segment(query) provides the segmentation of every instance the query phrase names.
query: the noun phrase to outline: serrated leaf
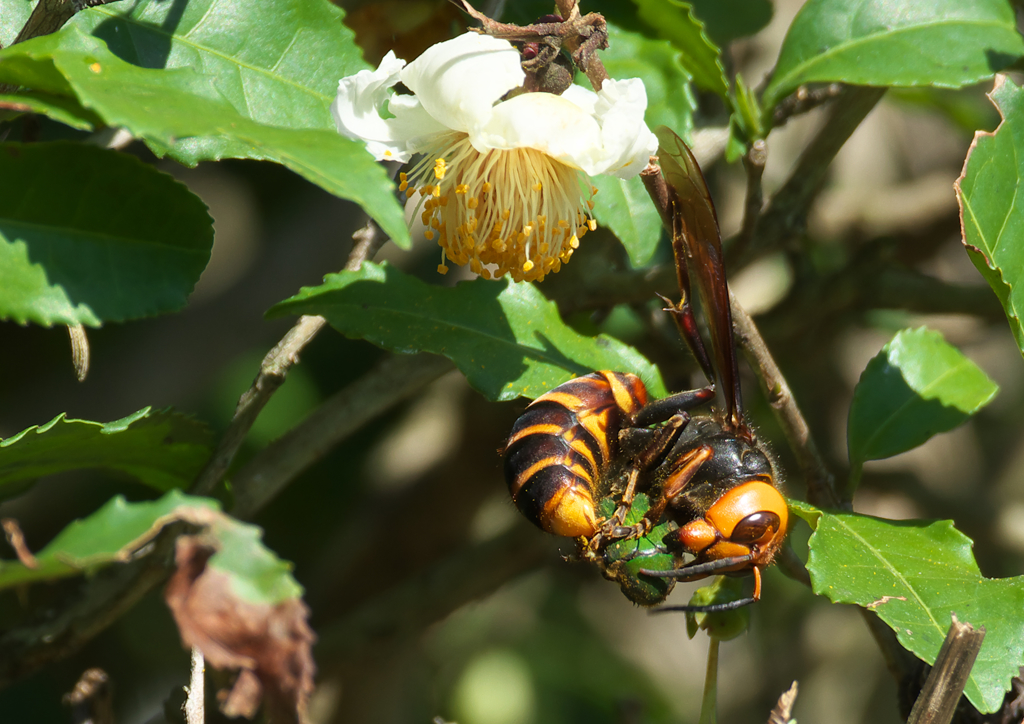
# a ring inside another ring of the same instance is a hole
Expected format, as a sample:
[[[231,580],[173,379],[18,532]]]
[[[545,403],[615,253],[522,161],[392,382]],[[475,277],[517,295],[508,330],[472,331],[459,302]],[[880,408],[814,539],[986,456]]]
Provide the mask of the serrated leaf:
[[[26,323],[100,326],[103,322],[127,320],[181,309],[209,259],[213,238],[212,221],[203,202],[179,182],[132,156],[83,144],[55,142],[34,144],[0,143],[0,317]]]
[[[724,100],[728,98],[729,85],[720,56],[720,50],[705,34],[703,24],[693,16],[691,4],[674,0],[633,0],[637,8],[638,17],[653,29],[661,37],[669,40],[680,55],[681,64],[692,76],[697,85],[716,94]]]
[[[616,78],[643,77],[648,99],[648,107],[645,118],[650,128],[666,124],[688,138],[693,126],[693,115],[696,103],[689,85],[690,77],[679,61],[679,54],[667,40],[657,40],[609,24],[609,49],[602,54],[602,61],[611,75]],[[661,219],[638,177],[626,180],[610,176],[598,176],[591,179],[600,192],[595,199],[594,215],[600,224],[610,229],[623,244],[634,267],[648,263],[655,252],[662,228]]]
[[[105,469],[128,475],[161,492],[188,486],[208,459],[212,449],[212,434],[205,425],[189,417],[170,411],[154,411],[147,407],[127,417],[108,423],[69,419],[62,414],[44,425],[31,427],[0,442],[0,501],[19,494],[33,481],[42,476],[79,469]]]
[[[971,540],[956,530],[951,522],[889,521],[861,515],[822,513],[811,538],[808,566],[814,592],[838,603],[852,603],[870,608],[895,631],[900,644],[928,663],[934,663],[950,623],[950,614],[955,614],[959,620],[988,631],[964,693],[983,714],[999,710],[1011,680],[1024,664],[1024,630],[1019,623],[1024,604],[1024,577],[994,580],[983,578],[971,552]]]
[[[801,9],[788,30],[773,77],[761,100],[768,114],[780,100],[803,83],[833,81],[858,85],[907,87],[930,86],[957,88],[982,81],[1016,61],[1024,52],[1024,40],[1017,31],[1012,6],[1004,0],[934,0],[926,3],[909,0],[809,0]]]
[[[866,367],[855,389],[848,420],[848,443],[851,466],[856,470],[864,461],[889,457],[921,445],[936,434],[955,428],[993,399],[999,388],[981,369],[945,341],[940,333],[924,328],[900,331]]]
[[[334,328],[349,337],[362,338],[388,350],[403,353],[425,351],[446,356],[456,364],[474,387],[491,400],[511,400],[521,395],[533,399],[572,377],[601,369],[633,372],[642,378],[654,397],[665,395],[659,370],[633,349],[607,336],[585,337],[562,323],[555,306],[531,284],[478,279],[447,287],[431,286],[388,265],[364,263],[359,271],[328,275],[320,287],[304,288],[297,295],[274,306],[267,315],[322,314]]]
[[[245,42],[216,64],[206,56],[216,56],[216,48],[207,48],[194,60],[208,72],[200,73],[190,66],[151,69],[128,63],[110,51],[102,40],[82,32],[88,18],[107,18],[109,24],[98,23],[93,32],[129,35],[129,29],[147,38],[155,33],[144,21],[145,33],[123,17],[117,24],[104,13],[113,12],[106,7],[84,12],[61,31],[0,51],[0,81],[18,84],[34,90],[69,97],[101,118],[107,125],[122,127],[146,141],[158,155],[169,155],[187,165],[226,158],[245,158],[278,162],[332,193],[360,204],[401,247],[411,244],[402,209],[393,195],[394,183],[359,143],[343,137],[334,130],[328,110],[334,92],[314,91],[275,67],[273,73],[255,73],[269,58],[248,58]],[[308,75],[317,65],[307,56],[305,66],[293,55],[294,49],[278,59],[285,67],[302,66]],[[236,26],[220,27],[217,31],[237,41]],[[293,0],[276,0],[259,7],[291,4]],[[251,59],[254,76],[239,71]],[[243,85],[230,93],[221,86],[233,83]],[[336,73],[334,62],[325,64],[324,73]],[[319,37],[313,45],[319,53],[325,39]],[[296,36],[306,37],[301,28],[291,26]],[[141,3],[145,6],[170,7],[166,3]],[[352,42],[344,32],[337,42]],[[144,59],[154,61],[151,47]],[[302,47],[300,37],[291,38]],[[140,54],[147,44],[135,49]],[[341,45],[335,51],[344,56]]]
[[[205,541],[217,550],[206,565],[229,575],[234,594],[251,603],[274,604],[286,599],[301,596],[302,589],[290,575],[290,564],[281,560],[263,546],[261,528],[234,520],[220,512],[220,505],[216,500],[192,496],[173,489],[157,501],[132,503],[117,495],[94,514],[71,523],[35,556],[38,567],[29,568],[19,561],[0,561],[0,590],[28,583],[53,580],[90,572],[104,565],[130,560],[136,552],[166,526],[179,520],[202,527]]]
[[[977,131],[967,156],[963,170],[955,185],[960,212],[963,241],[972,262],[995,292],[1003,307],[1019,349],[1024,353],[1024,246],[1020,243],[1024,235],[1024,211],[1018,201],[1024,170],[1024,91],[1001,75],[989,96],[1004,119],[994,133]]]

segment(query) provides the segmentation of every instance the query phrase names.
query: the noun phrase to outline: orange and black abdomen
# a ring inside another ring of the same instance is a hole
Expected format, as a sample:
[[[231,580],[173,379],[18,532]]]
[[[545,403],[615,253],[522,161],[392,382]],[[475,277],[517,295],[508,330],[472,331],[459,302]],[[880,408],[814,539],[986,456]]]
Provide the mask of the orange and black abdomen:
[[[647,391],[641,380],[632,374],[602,371],[574,379],[537,398],[516,422],[505,449],[505,474],[514,503],[527,518],[544,530],[564,537],[594,536],[600,523],[597,505],[603,493],[603,475],[616,450],[618,433],[626,416],[633,414],[647,403]]]

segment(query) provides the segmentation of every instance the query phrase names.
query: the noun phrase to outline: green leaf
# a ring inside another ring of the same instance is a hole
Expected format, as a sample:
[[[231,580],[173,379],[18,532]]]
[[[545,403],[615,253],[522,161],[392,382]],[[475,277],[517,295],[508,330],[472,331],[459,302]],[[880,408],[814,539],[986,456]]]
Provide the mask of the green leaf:
[[[693,128],[693,115],[696,103],[689,85],[690,77],[679,61],[679,54],[668,41],[649,38],[639,33],[627,31],[609,24],[610,48],[602,54],[602,60],[610,74],[615,78],[643,77],[648,99],[648,107],[645,119],[650,128],[667,124],[686,138]],[[662,227],[661,218],[646,192],[639,178],[624,180],[609,176],[599,176],[591,179],[599,194],[595,199],[594,215],[600,224],[610,229],[624,245],[633,266],[642,266],[650,261],[656,249]]]
[[[919,446],[936,434],[955,428],[993,399],[999,388],[981,369],[946,342],[938,332],[920,328],[899,332],[866,367],[855,389],[848,422],[848,444],[851,466],[856,469],[865,461],[886,458]]]
[[[724,100],[728,98],[729,85],[720,57],[721,51],[705,34],[703,24],[695,18],[690,4],[676,0],[633,0],[636,5],[639,18],[654,30],[661,37],[671,42],[680,55],[681,64],[692,76],[697,85],[716,94]]]
[[[704,25],[705,31],[712,41],[721,48],[736,38],[752,36],[769,24],[773,14],[773,9],[770,0],[692,0],[693,13]]]
[[[78,130],[90,131],[102,124],[102,120],[95,114],[82,107],[75,99],[43,92],[27,91],[17,94],[0,94],[0,121],[21,113],[34,113],[44,115]]]
[[[6,47],[15,39],[29,17],[33,7],[33,3],[23,0],[0,0],[0,47]]]
[[[297,295],[274,306],[267,315],[302,314],[324,315],[332,326],[346,336],[364,339],[393,352],[410,353],[422,351],[445,355],[455,363],[474,387],[491,400],[510,400],[522,395],[532,399],[573,377],[602,369],[633,372],[643,379],[653,397],[666,394],[658,369],[633,349],[607,336],[583,337],[562,322],[555,306],[531,284],[478,279],[447,287],[431,286],[386,264],[364,263],[360,271],[328,275],[323,286],[302,289]]]
[[[290,574],[290,564],[280,560],[261,543],[262,531],[258,527],[236,521],[220,512],[218,502],[211,499],[189,496],[175,490],[152,502],[129,503],[121,496],[116,496],[94,514],[70,524],[36,555],[37,567],[29,568],[19,561],[0,561],[0,590],[33,582],[48,581],[92,572],[103,566],[128,560],[168,524],[181,521],[202,527],[206,541],[217,550],[207,563],[207,567],[217,569],[229,575],[232,592],[249,603],[274,604],[286,599],[301,596],[302,590]]]
[[[69,419],[62,414],[43,426],[34,426],[0,442],[0,501],[19,494],[38,477],[79,469],[104,469],[129,475],[161,492],[189,486],[206,462],[212,450],[212,435],[207,427],[191,418],[169,411],[153,411],[147,407],[125,418],[108,423]]]
[[[618,583],[623,594],[633,603],[643,606],[653,606],[662,603],[675,586],[675,579],[653,577],[641,574],[640,570],[672,570],[675,566],[675,557],[669,552],[661,540],[676,526],[666,520],[654,527],[644,537],[617,541],[608,546],[600,563],[604,577]],[[638,525],[649,509],[649,497],[641,493],[636,495],[624,521],[625,526]],[[600,503],[600,513],[605,518],[611,517],[618,503],[612,498],[605,498]]]
[[[900,644],[930,664],[934,662],[950,623],[951,612],[962,622],[986,628],[987,635],[964,692],[982,714],[999,710],[1010,682],[1024,662],[1024,628],[1019,625],[1024,603],[1024,577],[995,580],[983,578],[971,552],[971,540],[956,530],[951,522],[889,521],[861,515],[823,513],[811,538],[808,566],[814,592],[836,603],[852,603],[870,608],[895,631]]]
[[[0,144],[0,316],[20,323],[100,325],[104,322],[132,319],[181,309],[208,261],[213,241],[212,221],[202,201],[172,177],[128,155],[83,144],[56,142],[31,144]]]
[[[333,97],[292,88],[287,77],[228,73],[229,66],[206,61],[205,74],[190,67],[152,69],[130,64],[111,52],[101,39],[85,34],[74,21],[61,31],[0,51],[0,81],[72,98],[111,126],[120,126],[146,141],[158,155],[166,154],[187,165],[225,158],[245,158],[278,162],[334,194],[360,204],[401,247],[411,243],[403,211],[394,196],[394,183],[359,143],[339,135],[331,125],[328,107]],[[249,82],[246,93],[266,92],[262,95],[235,99],[221,87],[225,82]],[[282,119],[265,109],[278,103],[294,112],[288,127],[267,122],[283,123]],[[230,61],[236,65],[245,62],[244,42]],[[253,103],[253,108],[237,109],[230,101]],[[286,85],[299,96],[282,92],[274,83]],[[295,42],[304,42],[305,34],[297,28]],[[289,56],[280,59],[283,65],[299,63]],[[108,11],[106,7],[75,16],[95,17],[90,12]],[[110,29],[101,23],[94,31],[99,34]],[[131,22],[119,31],[139,30]],[[315,113],[312,98],[323,105]],[[168,9],[171,4],[157,3]]]
[[[955,89],[984,80],[1016,61],[1024,52],[1024,40],[1017,31],[1013,9],[1006,0],[933,0],[927,3],[910,0],[809,0],[801,9],[787,33],[772,79],[762,98],[768,114],[780,100],[804,82],[835,81],[859,85],[910,87],[928,85]]]
[[[1024,326],[1021,321],[1024,310],[1024,246],[1020,242],[1024,232],[1024,211],[1018,202],[1019,191],[1024,175],[1024,92],[1005,77],[1000,76],[990,97],[1004,119],[994,133],[978,132],[975,136],[961,175],[955,185],[958,199],[965,245],[972,262],[995,292],[1003,307],[1019,348],[1024,354]]]

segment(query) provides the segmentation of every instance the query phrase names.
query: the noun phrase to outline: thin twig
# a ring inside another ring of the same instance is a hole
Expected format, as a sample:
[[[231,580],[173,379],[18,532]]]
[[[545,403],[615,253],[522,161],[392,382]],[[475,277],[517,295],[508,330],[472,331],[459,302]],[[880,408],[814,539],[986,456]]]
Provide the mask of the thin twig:
[[[746,197],[745,201],[743,222],[739,233],[733,242],[732,253],[737,256],[742,256],[744,251],[748,247],[755,235],[763,204],[763,196],[762,179],[767,158],[767,145],[763,139],[758,139],[753,142],[743,158],[743,163],[747,178]]]
[[[985,628],[976,629],[967,623],[960,623],[954,613],[949,629],[930,673],[908,719],[908,724],[947,724],[951,721],[985,637]]]
[[[422,390],[425,385],[454,368],[453,364],[445,358],[428,354],[394,355],[387,358],[373,370],[327,400],[301,423],[263,450],[232,477],[232,484],[237,496],[233,514],[242,518],[250,517],[260,510],[300,473],[327,453],[341,440],[399,402]]]
[[[768,720],[768,724],[788,724],[792,719],[792,711],[798,692],[798,682],[795,680],[787,691],[780,695],[776,705],[771,712]]]
[[[861,87],[847,87],[837,98],[828,120],[801,155],[789,179],[774,196],[758,222],[758,232],[745,252],[745,257],[754,256],[766,250],[774,249],[803,231],[810,205],[823,187],[828,168],[839,150],[885,93],[885,88]]]
[[[301,351],[311,342],[327,322],[323,317],[306,315],[301,317],[274,348],[265,356],[257,376],[251,387],[240,398],[232,420],[213,455],[194,483],[190,492],[197,495],[209,495],[222,479],[235,457],[260,412],[275,392],[283,383],[292,365],[298,362]],[[373,222],[369,222],[352,236],[355,242],[345,268],[350,271],[358,270],[364,260],[372,258],[387,239]]]
[[[823,460],[814,441],[807,423],[794,398],[787,382],[779,369],[752,319],[730,293],[731,306],[735,333],[748,361],[763,384],[768,399],[807,482],[809,502],[816,505],[833,508],[841,507],[841,500],[836,490],[834,477]]]
[[[810,88],[806,85],[801,85],[791,94],[778,103],[772,113],[772,128],[778,128],[784,125],[791,118],[809,111],[837,97],[842,92],[844,85],[837,83],[833,83],[820,87]]]
[[[187,697],[183,708],[186,719],[186,724],[205,724],[205,661],[202,652],[194,646],[191,651],[191,666],[190,681],[187,691]]]
[[[84,325],[79,324],[67,326],[71,345],[73,365],[76,373],[76,377],[79,382],[84,382],[88,374],[90,363],[90,349]]]

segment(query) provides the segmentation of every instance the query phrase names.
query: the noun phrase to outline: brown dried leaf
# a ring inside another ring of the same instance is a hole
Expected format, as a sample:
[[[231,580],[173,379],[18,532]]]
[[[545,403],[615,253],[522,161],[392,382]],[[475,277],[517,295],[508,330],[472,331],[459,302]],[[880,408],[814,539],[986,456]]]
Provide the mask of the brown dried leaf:
[[[242,600],[232,588],[230,576],[219,570],[207,567],[207,562],[217,549],[217,542],[212,536],[203,534],[178,538],[176,552],[177,570],[167,585],[165,597],[178,626],[185,646],[198,648],[212,667],[239,670],[240,674],[232,690],[223,701],[222,710],[230,716],[254,716],[265,693],[268,715],[274,723],[298,723],[304,721],[315,672],[311,649],[315,636],[307,623],[308,609],[299,598],[289,598],[275,605],[258,604]]]

